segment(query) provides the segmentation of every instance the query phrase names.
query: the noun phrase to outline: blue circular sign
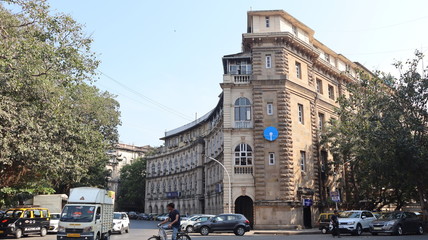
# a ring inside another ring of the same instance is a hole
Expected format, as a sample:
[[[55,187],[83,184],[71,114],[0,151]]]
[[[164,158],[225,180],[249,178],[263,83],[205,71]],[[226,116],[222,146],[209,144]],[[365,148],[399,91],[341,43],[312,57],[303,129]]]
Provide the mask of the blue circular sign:
[[[273,141],[277,139],[279,134],[278,135],[278,130],[274,127],[271,126],[267,127],[264,131],[264,138],[269,141]]]

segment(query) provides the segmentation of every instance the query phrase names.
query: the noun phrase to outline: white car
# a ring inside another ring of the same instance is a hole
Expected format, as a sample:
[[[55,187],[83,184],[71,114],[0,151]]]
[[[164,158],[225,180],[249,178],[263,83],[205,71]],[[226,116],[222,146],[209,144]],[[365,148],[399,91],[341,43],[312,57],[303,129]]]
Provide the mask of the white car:
[[[345,211],[340,213],[339,216],[339,231],[342,233],[350,233],[353,235],[360,235],[365,231],[369,231],[370,227],[370,223],[372,223],[377,218],[371,213],[373,212],[362,210],[353,210],[349,211]],[[332,229],[331,223],[330,225],[330,229]]]
[[[50,215],[49,222],[50,220],[49,228],[48,232],[54,233],[58,232],[58,227],[61,214],[59,213],[51,213]]]
[[[121,234],[126,233],[124,232],[128,233],[130,228],[130,221],[128,215],[124,212],[114,212],[113,224],[113,232],[117,232]]]
[[[186,220],[182,220],[181,223],[181,227],[182,231],[186,231],[186,232],[190,233],[194,231],[194,226],[196,223],[203,222],[207,221],[216,216],[214,215],[195,215]]]

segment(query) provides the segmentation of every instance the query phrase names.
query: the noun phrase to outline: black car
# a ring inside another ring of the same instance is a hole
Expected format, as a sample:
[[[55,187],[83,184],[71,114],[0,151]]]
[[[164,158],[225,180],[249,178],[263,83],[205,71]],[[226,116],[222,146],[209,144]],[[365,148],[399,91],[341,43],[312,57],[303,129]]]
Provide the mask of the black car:
[[[393,235],[401,235],[410,233],[417,234],[423,234],[424,232],[423,223],[419,217],[415,213],[409,212],[395,211],[397,212],[383,213],[377,220],[373,221],[370,225],[370,231],[373,235],[377,235],[379,233],[385,233]]]
[[[35,234],[39,235],[43,237],[47,234],[50,224],[49,220],[50,216],[48,209],[44,208],[14,208],[6,211],[4,215],[0,220],[0,237],[5,237],[8,235],[13,235],[17,239],[31,234]]]
[[[194,226],[194,231],[206,236],[210,233],[217,232],[232,232],[238,236],[243,236],[245,233],[250,231],[250,223],[248,219],[244,216],[240,214],[220,214],[209,220],[204,222],[196,223]]]

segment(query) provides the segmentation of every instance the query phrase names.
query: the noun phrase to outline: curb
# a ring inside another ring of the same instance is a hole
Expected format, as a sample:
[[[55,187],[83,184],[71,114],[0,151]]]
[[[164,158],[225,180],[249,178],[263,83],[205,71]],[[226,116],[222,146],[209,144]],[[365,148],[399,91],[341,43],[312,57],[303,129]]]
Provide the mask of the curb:
[[[251,232],[255,235],[310,235],[321,234],[321,232],[319,231],[253,231]]]

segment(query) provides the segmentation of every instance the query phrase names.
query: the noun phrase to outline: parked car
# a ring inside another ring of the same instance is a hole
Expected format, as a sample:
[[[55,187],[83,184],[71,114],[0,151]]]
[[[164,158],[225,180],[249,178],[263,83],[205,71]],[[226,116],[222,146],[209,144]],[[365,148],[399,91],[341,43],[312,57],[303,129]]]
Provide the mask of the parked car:
[[[187,220],[191,217],[193,217],[193,215],[183,214],[180,215],[180,220],[182,221]]]
[[[370,231],[373,235],[377,235],[380,233],[385,233],[393,235],[401,235],[410,233],[417,234],[423,234],[424,232],[423,223],[419,217],[413,212],[409,212],[395,211],[397,212],[386,213],[382,214],[377,220],[373,221],[370,225]]]
[[[114,212],[113,221],[113,232],[117,232],[121,234],[126,233],[124,232],[128,233],[130,228],[130,221],[128,215],[124,212]]]
[[[138,213],[138,220],[151,220],[151,216],[148,214],[144,213],[140,213],[139,215]]]
[[[0,218],[2,218],[4,216],[5,212],[6,211],[1,211],[0,209]]]
[[[370,229],[370,223],[377,219],[376,218],[370,211],[360,210],[352,210],[350,211],[345,211],[340,213],[339,216],[339,231],[342,233],[350,233],[353,235],[360,235],[365,231],[369,231]],[[332,226],[330,226],[331,230]]]
[[[49,223],[49,228],[48,232],[53,233],[59,232],[58,231],[58,227],[61,214],[62,213],[52,213],[50,214]]]
[[[150,220],[155,221],[157,220],[157,217],[161,214],[154,213],[150,213],[152,214],[149,214],[151,218]]]
[[[221,214],[214,217],[207,221],[203,222],[196,223],[194,226],[194,232],[200,233],[205,236],[210,234],[208,233],[219,232],[232,232],[238,236],[242,236],[251,229],[249,220],[244,216],[240,214]]]
[[[43,237],[46,236],[49,228],[49,218],[50,214],[47,208],[14,208],[7,210],[3,217],[0,220],[0,237],[5,237],[8,235],[12,235],[17,239],[23,236],[32,234],[39,235]]]
[[[158,221],[162,221],[166,220],[169,216],[167,213],[164,213],[159,215],[156,217],[157,222]]]
[[[319,231],[320,229],[323,234],[326,234],[330,232],[330,228],[329,228],[331,216],[335,214],[333,213],[321,213],[319,216],[318,221]]]
[[[195,215],[186,220],[181,221],[181,227],[182,231],[186,231],[186,232],[190,233],[194,232],[194,225],[199,222],[204,222],[209,220],[214,217],[216,216],[214,215]]]
[[[138,218],[138,213],[134,211],[131,211],[127,213],[129,218],[130,219],[134,219],[134,220]]]

